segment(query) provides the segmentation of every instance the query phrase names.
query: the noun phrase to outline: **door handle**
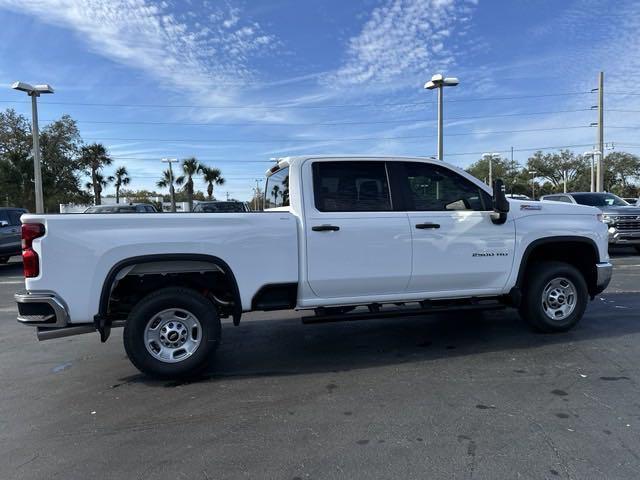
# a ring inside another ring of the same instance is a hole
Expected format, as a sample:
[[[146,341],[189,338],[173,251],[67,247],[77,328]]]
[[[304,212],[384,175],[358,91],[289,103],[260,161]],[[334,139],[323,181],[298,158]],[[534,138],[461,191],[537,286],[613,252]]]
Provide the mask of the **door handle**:
[[[321,225],[317,226],[313,226],[311,231],[336,231],[340,230],[340,227],[332,225]]]
[[[431,223],[422,223],[420,224],[416,224],[415,227],[417,229],[439,229],[440,227],[440,225],[439,224]]]

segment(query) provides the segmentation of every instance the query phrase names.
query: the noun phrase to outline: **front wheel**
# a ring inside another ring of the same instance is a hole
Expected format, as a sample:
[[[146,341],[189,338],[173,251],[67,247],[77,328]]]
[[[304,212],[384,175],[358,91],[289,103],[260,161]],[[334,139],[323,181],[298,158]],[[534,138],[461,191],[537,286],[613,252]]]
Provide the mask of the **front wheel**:
[[[549,333],[567,331],[576,325],[582,317],[586,308],[589,297],[587,285],[581,272],[571,265],[563,262],[549,261],[540,263],[531,268],[527,273],[526,283],[524,288],[522,304],[520,308],[520,315],[536,330]]]
[[[151,376],[163,378],[178,378],[198,374],[206,365],[206,361],[219,345],[221,326],[214,304],[194,290],[177,287],[169,287],[150,294],[139,301],[130,313],[124,328],[123,339],[126,352],[132,363],[141,371]]]

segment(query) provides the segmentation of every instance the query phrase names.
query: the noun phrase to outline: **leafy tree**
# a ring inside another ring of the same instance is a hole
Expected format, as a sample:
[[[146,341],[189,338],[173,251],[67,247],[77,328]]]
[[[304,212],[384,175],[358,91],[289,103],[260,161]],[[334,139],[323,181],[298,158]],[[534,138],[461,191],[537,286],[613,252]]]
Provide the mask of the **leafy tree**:
[[[98,176],[103,168],[112,164],[112,160],[107,151],[106,147],[102,144],[94,143],[94,144],[83,146],[81,149],[80,165],[85,169],[87,174],[91,176],[91,182],[94,195],[94,201],[95,205],[101,205],[101,195],[103,188]]]
[[[116,192],[116,203],[119,203],[120,195],[120,190],[122,186],[127,186],[130,182],[130,178],[127,170],[125,166],[121,166],[116,169],[114,176],[115,180],[114,184]]]
[[[536,172],[536,177],[544,179],[551,184],[550,187],[552,191],[561,191],[564,187],[565,172],[566,172],[567,186],[568,190],[572,190],[573,185],[583,176],[588,166],[587,161],[582,156],[576,155],[569,150],[562,150],[558,153],[545,153],[539,151],[529,158],[527,162],[527,170]]]
[[[71,117],[66,115],[44,127],[40,134],[41,162],[45,211],[57,211],[60,203],[75,202],[84,202],[88,198],[82,190],[80,180],[81,170],[78,163],[78,158],[81,140],[76,123]],[[30,125],[26,118],[10,109],[0,113],[0,188],[8,204],[22,206],[32,210],[35,206],[33,175],[32,139]]]
[[[40,135],[41,163],[45,211],[59,211],[59,203],[86,203],[90,198],[82,191],[80,177],[82,173],[82,167],[80,161],[80,156],[82,141],[76,122],[68,115],[63,115],[60,119],[51,123],[44,128]]]
[[[203,166],[201,164],[200,169],[204,180],[207,184],[207,189],[208,199],[211,200],[213,199],[214,184],[219,186],[225,184],[225,179],[222,177],[220,169],[216,168]]]
[[[637,190],[634,184],[640,176],[640,157],[626,152],[612,152],[605,157],[604,162],[604,185],[605,189],[622,196],[634,196]]]
[[[494,180],[499,178],[503,180],[508,193],[525,193],[531,188],[528,185],[527,174],[520,167],[516,161],[512,161],[501,157],[494,157],[492,160],[492,176]],[[484,157],[474,163],[467,168],[467,172],[475,177],[488,183],[489,181],[489,159]]]

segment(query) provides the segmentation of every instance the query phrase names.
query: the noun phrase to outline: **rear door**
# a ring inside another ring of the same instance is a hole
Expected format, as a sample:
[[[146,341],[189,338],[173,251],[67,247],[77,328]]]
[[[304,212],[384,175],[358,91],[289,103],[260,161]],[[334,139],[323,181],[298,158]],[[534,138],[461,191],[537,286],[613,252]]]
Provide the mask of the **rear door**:
[[[307,278],[310,288],[316,296],[323,298],[340,298],[403,293],[406,289],[411,273],[411,235],[406,212],[394,210],[386,161],[332,160],[308,160],[303,166],[304,190]]]
[[[492,197],[479,186],[459,173],[440,163],[416,162],[403,162],[397,172],[404,171],[402,177],[413,241],[413,271],[408,290],[412,292],[438,293],[443,292],[488,294],[501,292],[511,271],[515,242],[515,223],[510,220],[499,226],[491,221]]]

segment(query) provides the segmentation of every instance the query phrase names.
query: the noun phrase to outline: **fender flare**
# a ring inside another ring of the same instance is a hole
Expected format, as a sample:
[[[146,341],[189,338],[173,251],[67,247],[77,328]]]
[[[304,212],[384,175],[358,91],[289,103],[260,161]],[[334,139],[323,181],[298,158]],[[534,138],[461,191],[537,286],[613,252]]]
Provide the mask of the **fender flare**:
[[[168,261],[198,261],[212,263],[222,270],[225,275],[229,278],[235,303],[232,315],[234,324],[239,324],[240,319],[242,312],[242,308],[240,294],[237,282],[232,270],[226,262],[220,258],[212,255],[200,254],[153,254],[131,257],[121,260],[111,267],[103,282],[100,296],[98,312],[94,317],[94,324],[100,335],[102,343],[106,341],[110,335],[111,325],[113,319],[108,316],[107,310],[111,292],[111,288],[119,272],[125,268],[134,265],[146,263]]]
[[[521,258],[516,283],[516,288],[521,288],[523,284],[525,271],[530,255],[535,249],[541,245],[553,243],[569,243],[576,242],[586,244],[593,248],[593,250],[596,256],[596,262],[599,262],[599,251],[597,245],[593,239],[587,237],[575,236],[555,236],[553,237],[545,237],[534,240],[527,246]]]

